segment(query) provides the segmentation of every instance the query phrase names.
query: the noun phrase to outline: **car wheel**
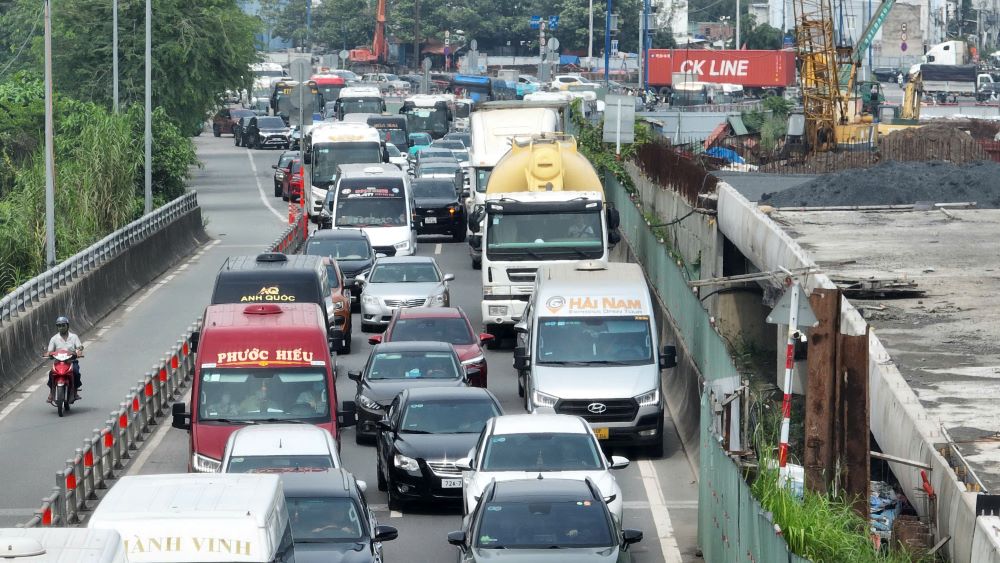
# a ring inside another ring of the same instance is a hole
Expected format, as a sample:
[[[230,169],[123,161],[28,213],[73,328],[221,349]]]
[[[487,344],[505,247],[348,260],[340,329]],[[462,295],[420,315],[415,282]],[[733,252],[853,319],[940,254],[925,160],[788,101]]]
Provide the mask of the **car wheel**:
[[[466,239],[466,230],[463,225],[462,227],[452,232],[452,238],[453,242],[464,242]]]
[[[383,472],[380,465],[377,462],[377,482],[378,490],[384,492],[388,489],[386,480]]]
[[[282,188],[280,184],[276,182],[275,181],[274,188],[274,197],[282,197]]]
[[[241,137],[238,133],[234,133],[234,145],[238,147],[241,146]]]
[[[525,397],[524,382],[523,376],[519,374],[517,377],[518,387],[518,396],[521,397]]]
[[[289,196],[283,192],[282,193],[282,200],[286,202],[289,201]]]
[[[394,487],[391,481],[387,481],[388,497],[388,507],[390,511],[401,511],[402,505],[402,500],[395,494],[393,492]]]
[[[355,443],[358,445],[364,445],[370,442],[369,441],[368,438],[362,435],[360,431],[356,428],[355,435]]]
[[[651,458],[658,459],[663,457],[664,453],[664,447],[662,433],[661,431],[659,441],[655,444],[651,445],[646,448],[647,455]]]
[[[374,324],[366,323],[362,322],[361,325],[361,330],[363,333],[367,333],[376,332],[376,328]]]
[[[472,258],[472,268],[475,270],[481,270],[482,266],[481,257],[480,259]]]
[[[221,135],[221,131],[218,125],[213,125],[213,133],[214,137],[220,137]]]

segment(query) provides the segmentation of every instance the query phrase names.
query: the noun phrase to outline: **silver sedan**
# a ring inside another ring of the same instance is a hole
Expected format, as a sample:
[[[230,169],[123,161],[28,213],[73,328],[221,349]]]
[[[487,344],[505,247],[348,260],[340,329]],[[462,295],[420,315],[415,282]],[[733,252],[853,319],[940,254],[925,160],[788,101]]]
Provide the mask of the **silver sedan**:
[[[450,294],[447,282],[454,279],[454,274],[442,274],[433,258],[420,256],[408,256],[406,257],[384,257],[377,260],[367,276],[357,278],[363,287],[361,297],[362,331],[367,332],[386,327],[397,309],[409,307],[450,307]]]

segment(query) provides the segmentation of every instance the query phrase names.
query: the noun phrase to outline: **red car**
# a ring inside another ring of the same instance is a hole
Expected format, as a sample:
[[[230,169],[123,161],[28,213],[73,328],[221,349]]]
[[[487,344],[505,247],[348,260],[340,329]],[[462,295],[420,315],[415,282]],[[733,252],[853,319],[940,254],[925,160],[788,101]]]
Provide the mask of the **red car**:
[[[470,379],[470,386],[487,388],[487,362],[482,345],[494,338],[492,334],[477,334],[468,318],[462,309],[454,307],[402,308],[397,311],[383,334],[370,336],[369,343],[374,345],[384,342],[419,341],[439,341],[453,344],[465,368],[475,367],[479,369],[479,374]]]
[[[299,201],[299,197],[302,193],[304,182],[303,177],[302,162],[298,159],[294,159],[289,163],[282,180],[282,199],[285,201]]]

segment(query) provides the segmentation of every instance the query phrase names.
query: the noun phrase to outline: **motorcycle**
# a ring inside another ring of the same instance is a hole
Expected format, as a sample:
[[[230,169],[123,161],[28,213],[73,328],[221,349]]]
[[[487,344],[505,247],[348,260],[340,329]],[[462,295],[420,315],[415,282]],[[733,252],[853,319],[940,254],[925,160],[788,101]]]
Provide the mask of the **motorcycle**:
[[[49,378],[52,385],[53,399],[52,404],[57,408],[58,414],[61,418],[65,411],[69,411],[70,407],[75,401],[75,382],[73,370],[73,363],[79,356],[67,350],[60,349],[50,353],[46,357],[53,359],[53,365],[49,373]]]

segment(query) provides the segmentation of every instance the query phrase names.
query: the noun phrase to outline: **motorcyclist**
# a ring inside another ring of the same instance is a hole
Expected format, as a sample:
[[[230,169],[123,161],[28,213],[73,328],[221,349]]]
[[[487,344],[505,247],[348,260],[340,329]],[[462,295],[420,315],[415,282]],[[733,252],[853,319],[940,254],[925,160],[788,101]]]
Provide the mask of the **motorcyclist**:
[[[66,350],[78,356],[82,355],[83,349],[83,345],[77,334],[73,333],[69,331],[69,319],[65,316],[59,316],[56,320],[57,333],[50,339],[47,350],[47,354],[51,354],[57,350]],[[74,376],[75,394],[74,401],[80,399],[79,391],[82,387],[81,378],[78,359],[74,359],[72,363]],[[54,386],[50,376],[48,383],[50,391],[47,402],[51,403],[53,399]]]

